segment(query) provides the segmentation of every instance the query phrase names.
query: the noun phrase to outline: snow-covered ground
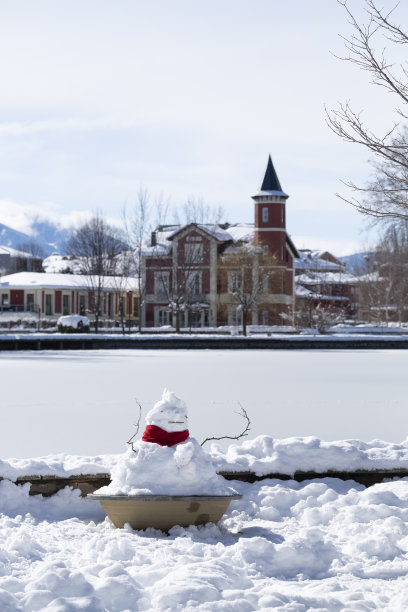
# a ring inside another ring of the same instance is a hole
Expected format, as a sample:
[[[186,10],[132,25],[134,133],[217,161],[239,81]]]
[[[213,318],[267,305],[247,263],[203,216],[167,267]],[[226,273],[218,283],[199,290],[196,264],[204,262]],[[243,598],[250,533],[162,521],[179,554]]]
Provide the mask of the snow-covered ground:
[[[0,352],[0,399],[3,418],[0,430],[0,458],[42,456],[61,452],[88,456],[122,453],[138,419],[136,399],[141,402],[144,414],[153,407],[165,386],[185,400],[189,408],[190,433],[200,441],[206,437],[240,432],[244,421],[234,412],[239,410],[239,403],[245,407],[251,419],[250,438],[265,434],[274,438],[314,436],[328,441],[353,438],[368,441],[378,438],[398,443],[405,439],[408,351],[266,351],[102,350],[88,351]]]
[[[105,517],[98,502],[80,499],[77,492],[66,490],[51,498],[28,497],[28,485],[18,487],[7,481],[0,482],[0,608],[2,612],[33,611],[62,612],[112,612],[160,610],[240,612],[275,610],[283,612],[350,612],[376,610],[387,612],[405,612],[408,608],[408,481],[389,482],[366,489],[356,483],[326,480],[301,483],[267,480],[252,485],[233,481],[233,485],[244,497],[233,502],[219,525],[172,529],[169,534],[151,530],[143,532],[115,529]]]

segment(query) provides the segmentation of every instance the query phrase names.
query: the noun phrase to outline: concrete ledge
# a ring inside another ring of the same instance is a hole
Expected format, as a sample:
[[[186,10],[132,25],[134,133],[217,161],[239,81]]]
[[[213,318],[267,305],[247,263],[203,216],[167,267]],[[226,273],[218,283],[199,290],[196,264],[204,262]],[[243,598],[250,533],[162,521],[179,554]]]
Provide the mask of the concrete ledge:
[[[329,478],[337,478],[344,481],[352,480],[367,487],[388,479],[408,477],[408,469],[377,470],[341,471],[329,470],[325,472],[298,471],[291,475],[276,473],[259,476],[252,472],[240,472],[222,471],[218,473],[228,480],[236,480],[251,483],[267,479],[276,479],[285,481],[292,480],[299,482],[316,479]],[[65,478],[51,475],[47,476],[30,475],[19,477],[15,482],[16,486],[30,483],[30,495],[42,494],[45,498],[51,496],[67,486],[80,490],[83,497],[102,487],[111,484],[110,473],[101,473],[94,475],[88,475],[84,474],[71,476]],[[0,481],[5,479],[0,476]]]
[[[368,487],[388,479],[408,477],[408,469],[385,469],[383,470],[371,470],[343,471],[329,470],[324,472],[304,471],[297,471],[292,475],[275,473],[259,476],[252,472],[219,472],[226,480],[238,480],[251,483],[265,479],[294,480],[298,482],[309,480],[327,478],[336,478],[345,481],[352,480]]]
[[[357,338],[352,336],[348,337],[323,336],[310,338],[306,336],[291,336],[283,338],[260,338],[255,336],[243,337],[185,337],[170,338],[146,336],[130,337],[79,336],[54,337],[50,336],[36,337],[12,337],[5,335],[0,335],[0,350],[12,351],[17,350],[87,350],[110,349],[173,349],[186,349],[193,350],[214,349],[218,350],[245,349],[284,350],[343,350],[408,349],[408,336],[379,337],[371,336]]]
[[[22,485],[30,483],[30,495],[36,495],[40,494],[46,497],[52,496],[60,490],[68,486],[74,489],[79,489],[81,492],[81,496],[85,497],[89,493],[93,493],[95,490],[107,485],[111,482],[110,475],[107,473],[92,475],[76,475],[64,478],[51,475],[47,476],[28,475],[17,478],[15,482],[16,485]],[[5,479],[0,476],[0,481]]]

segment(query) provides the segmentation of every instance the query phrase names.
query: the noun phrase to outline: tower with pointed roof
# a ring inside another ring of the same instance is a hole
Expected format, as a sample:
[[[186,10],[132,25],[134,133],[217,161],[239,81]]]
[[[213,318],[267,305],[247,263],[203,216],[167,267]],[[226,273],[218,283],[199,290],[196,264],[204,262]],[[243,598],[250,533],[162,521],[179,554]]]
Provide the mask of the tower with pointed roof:
[[[283,191],[270,155],[269,156],[265,173],[258,192],[252,197],[255,202],[255,209],[254,238],[255,244],[266,245],[269,251],[277,257],[279,261],[285,262],[286,258],[286,242],[287,238],[286,229],[286,201],[289,196]]]

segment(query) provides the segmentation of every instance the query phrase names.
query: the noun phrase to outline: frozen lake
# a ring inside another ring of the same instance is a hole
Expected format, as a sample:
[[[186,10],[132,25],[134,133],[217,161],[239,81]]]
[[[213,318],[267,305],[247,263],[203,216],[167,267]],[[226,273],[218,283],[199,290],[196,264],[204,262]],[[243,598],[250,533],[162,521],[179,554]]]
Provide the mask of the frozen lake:
[[[0,352],[0,395],[2,422],[0,433],[0,458],[31,457],[61,452],[88,455],[123,452],[128,438],[133,434],[138,414],[136,399],[141,403],[144,415],[160,397],[165,386],[185,400],[189,408],[191,434],[200,441],[206,437],[237,433],[242,427],[242,419],[233,412],[239,409],[239,402],[247,410],[252,422],[250,437],[265,434],[278,438],[313,435],[328,440],[358,438],[367,441],[377,438],[399,442],[407,436],[406,420],[408,351],[260,351],[103,350],[99,351]]]

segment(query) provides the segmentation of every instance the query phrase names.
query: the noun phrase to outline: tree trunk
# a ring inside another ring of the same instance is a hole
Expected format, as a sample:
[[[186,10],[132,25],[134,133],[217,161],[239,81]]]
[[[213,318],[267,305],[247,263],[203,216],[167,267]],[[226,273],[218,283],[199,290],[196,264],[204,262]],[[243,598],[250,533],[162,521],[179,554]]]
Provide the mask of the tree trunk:
[[[139,294],[138,301],[138,330],[141,335],[142,332],[142,299],[140,295]]]
[[[242,312],[242,331],[244,336],[248,335],[247,334],[247,312],[248,311],[244,310]]]

